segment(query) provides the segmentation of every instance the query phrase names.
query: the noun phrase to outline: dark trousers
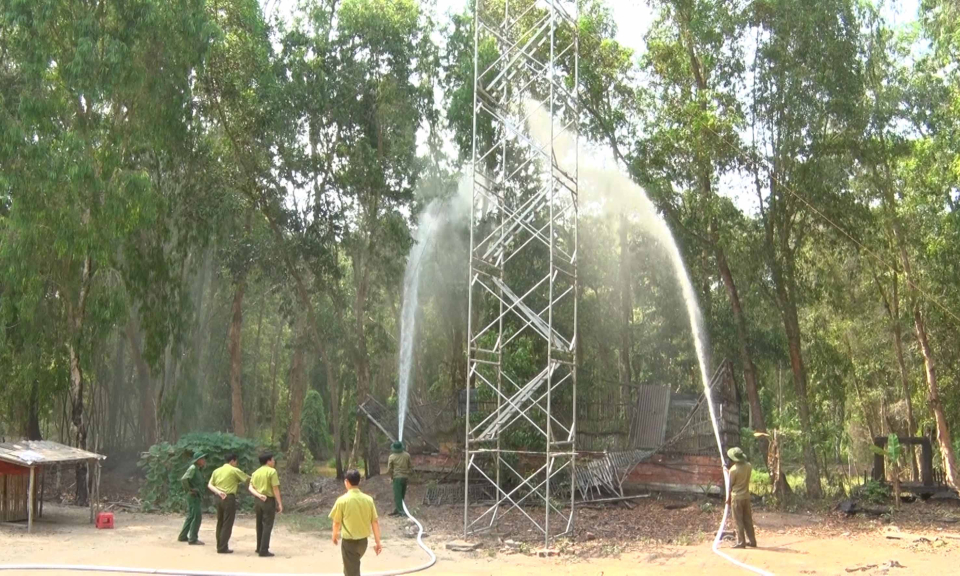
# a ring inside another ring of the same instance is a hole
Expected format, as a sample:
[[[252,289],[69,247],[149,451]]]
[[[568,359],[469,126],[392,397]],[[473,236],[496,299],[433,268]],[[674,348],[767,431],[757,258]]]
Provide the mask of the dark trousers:
[[[256,551],[261,554],[269,552],[271,534],[274,524],[277,508],[276,499],[271,497],[263,501],[256,499],[255,504],[257,548]]]
[[[344,576],[361,576],[360,567],[360,562],[367,549],[368,538],[356,540],[341,539],[341,550],[344,569]]]
[[[198,539],[198,534],[202,519],[201,504],[202,504],[200,495],[188,495],[188,506],[187,515],[178,539],[182,541],[196,542]]]
[[[403,500],[404,502],[407,486],[407,478],[394,478],[392,483],[395,506],[395,513],[405,515],[403,508]]]
[[[230,494],[224,499],[220,500],[218,499],[216,507],[217,511],[217,523],[216,532],[218,553],[229,549],[229,541],[231,537],[236,514],[236,495]]]
[[[752,515],[751,501],[748,499],[734,500],[731,505],[736,524],[737,540],[737,545],[745,545],[756,546],[756,541]]]

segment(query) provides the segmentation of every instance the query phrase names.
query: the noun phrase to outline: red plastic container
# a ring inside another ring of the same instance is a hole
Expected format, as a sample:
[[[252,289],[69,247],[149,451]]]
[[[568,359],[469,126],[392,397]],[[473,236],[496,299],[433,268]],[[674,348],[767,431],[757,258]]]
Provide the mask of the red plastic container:
[[[112,513],[108,512],[99,512],[96,517],[96,529],[114,529],[114,517]]]

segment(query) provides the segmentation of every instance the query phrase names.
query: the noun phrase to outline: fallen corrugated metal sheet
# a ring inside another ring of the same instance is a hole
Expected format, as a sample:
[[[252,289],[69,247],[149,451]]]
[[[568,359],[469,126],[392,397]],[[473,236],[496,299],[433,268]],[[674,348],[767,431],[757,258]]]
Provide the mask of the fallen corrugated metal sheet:
[[[638,464],[652,456],[656,451],[642,449],[623,452],[615,452],[606,454],[602,458],[590,461],[576,469],[576,484],[582,498],[586,500],[603,497],[605,492],[623,496],[623,480]]]
[[[636,411],[632,420],[629,441],[629,446],[644,449],[654,449],[662,445],[665,439],[670,408],[671,390],[666,386],[651,386],[639,386]]]

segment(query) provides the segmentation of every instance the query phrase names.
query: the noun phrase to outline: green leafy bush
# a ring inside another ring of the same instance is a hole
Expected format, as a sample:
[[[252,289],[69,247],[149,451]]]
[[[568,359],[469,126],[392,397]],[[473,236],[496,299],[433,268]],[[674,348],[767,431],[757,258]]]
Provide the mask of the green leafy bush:
[[[259,466],[256,444],[250,440],[225,433],[193,433],[185,435],[175,444],[164,442],[156,444],[141,456],[138,466],[144,470],[146,480],[139,490],[144,510],[181,511],[186,510],[186,494],[182,487],[180,479],[189,466],[194,452],[199,451],[207,454],[207,467],[203,470],[204,476],[208,481],[213,470],[222,465],[227,454],[236,453],[239,459],[238,466],[247,473],[251,473]],[[252,500],[241,497],[239,503],[244,507],[252,507]],[[205,497],[213,498],[207,491]]]
[[[323,454],[331,449],[333,443],[328,428],[325,409],[322,397],[316,390],[309,390],[305,397],[301,422],[301,439],[314,458],[321,458]]]
[[[882,504],[888,501],[891,495],[889,486],[875,480],[870,479],[859,488],[859,496],[864,499],[874,504]]]

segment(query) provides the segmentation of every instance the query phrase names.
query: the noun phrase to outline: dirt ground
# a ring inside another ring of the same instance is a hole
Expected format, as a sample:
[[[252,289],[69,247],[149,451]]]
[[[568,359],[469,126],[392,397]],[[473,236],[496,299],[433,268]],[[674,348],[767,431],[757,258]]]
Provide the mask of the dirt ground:
[[[0,526],[0,567],[24,563],[46,563],[249,572],[336,573],[340,570],[339,552],[329,541],[329,531],[302,532],[283,524],[276,529],[272,547],[277,556],[270,559],[258,558],[253,551],[255,539],[252,516],[239,516],[232,541],[233,556],[215,555],[213,528],[216,520],[206,514],[200,533],[205,547],[191,547],[175,541],[181,520],[177,516],[116,511],[116,530],[97,530],[88,524],[87,510],[48,504],[32,535],[20,527]],[[541,559],[532,555],[532,547],[509,554],[496,539],[488,538],[477,552],[459,553],[446,550],[444,545],[458,536],[430,525],[430,517],[455,517],[456,507],[423,509],[429,536],[426,540],[440,558],[436,566],[425,574],[476,576],[528,576],[535,573],[556,576],[669,575],[692,574],[730,575],[748,573],[710,552],[710,533],[701,529],[719,520],[718,511],[691,506],[678,510],[665,510],[663,502],[650,501],[618,515],[602,510],[584,510],[577,524],[597,530],[579,539],[585,542],[562,546],[559,557]],[[874,565],[854,574],[952,574],[960,554],[960,541],[946,537],[957,528],[949,523],[939,526],[903,515],[900,531],[926,535],[926,540],[884,538],[884,531],[893,529],[883,520],[843,519],[836,515],[789,514],[757,512],[758,550],[726,550],[731,556],[775,574],[848,574],[854,568]],[[370,551],[364,561],[364,572],[414,567],[426,559],[413,540],[403,536],[404,523],[392,518],[383,518],[384,552],[379,558]],[[651,536],[625,540],[604,536],[604,530],[633,516],[669,512],[681,530],[668,523],[660,524],[661,532],[675,534],[672,545]],[[957,511],[953,504],[948,509],[935,508],[936,516],[952,522]]]

